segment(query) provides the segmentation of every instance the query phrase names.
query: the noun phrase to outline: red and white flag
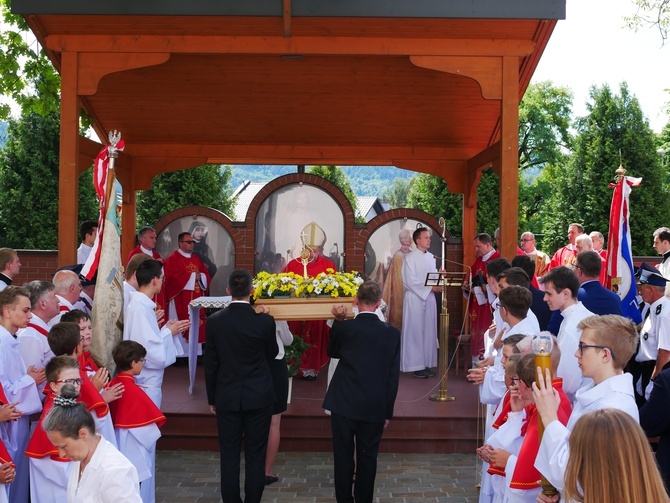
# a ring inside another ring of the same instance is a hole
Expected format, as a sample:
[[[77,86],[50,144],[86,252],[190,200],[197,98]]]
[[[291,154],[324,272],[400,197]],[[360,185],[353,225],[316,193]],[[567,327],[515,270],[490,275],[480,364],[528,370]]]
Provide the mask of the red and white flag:
[[[615,184],[610,184],[614,189],[613,197],[611,206],[608,239],[608,249],[606,287],[611,289],[620,296],[623,315],[631,319],[636,323],[640,322],[641,318],[636,298],[637,293],[634,278],[634,271],[632,259],[630,226],[629,225],[629,198],[632,188],[640,185],[642,178],[622,176]],[[616,281],[612,281],[616,277]]]

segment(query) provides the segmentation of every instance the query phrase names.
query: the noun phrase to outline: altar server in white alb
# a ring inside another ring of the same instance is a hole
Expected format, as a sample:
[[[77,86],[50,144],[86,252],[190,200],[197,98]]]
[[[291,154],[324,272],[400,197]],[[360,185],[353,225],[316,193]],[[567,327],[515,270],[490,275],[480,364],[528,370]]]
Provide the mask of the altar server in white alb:
[[[45,369],[32,366],[27,368],[18,350],[18,342],[16,335],[18,329],[26,327],[31,318],[31,305],[28,291],[24,288],[10,285],[0,293],[0,379],[9,403],[19,402],[16,407],[24,415],[6,426],[9,429],[2,432],[3,440],[8,452],[16,466],[16,477],[9,490],[9,500],[13,503],[27,503],[29,498],[29,465],[24,453],[29,437],[30,415],[41,411],[42,405],[37,387],[45,381]]]
[[[123,336],[124,340],[132,340],[141,344],[147,351],[146,360],[141,372],[136,378],[137,384],[144,389],[159,409],[162,401],[162,384],[164,369],[176,361],[176,356],[183,354],[181,346],[175,335],[188,329],[191,323],[187,320],[168,320],[164,326],[159,329],[155,314],[156,303],[151,300],[161,289],[164,279],[161,261],[150,259],[141,263],[138,267],[135,275],[138,283],[138,291],[130,294],[130,301],[125,314],[124,332]]]
[[[400,368],[402,372],[413,372],[416,378],[426,378],[435,376],[435,372],[430,369],[437,365],[437,308],[434,293],[442,291],[440,286],[432,287],[425,285],[426,277],[429,272],[437,272],[435,257],[427,251],[430,246],[431,240],[430,234],[427,228],[417,228],[412,236],[417,248],[406,256],[402,269],[402,275],[405,291],[404,295],[401,340],[401,359]]]

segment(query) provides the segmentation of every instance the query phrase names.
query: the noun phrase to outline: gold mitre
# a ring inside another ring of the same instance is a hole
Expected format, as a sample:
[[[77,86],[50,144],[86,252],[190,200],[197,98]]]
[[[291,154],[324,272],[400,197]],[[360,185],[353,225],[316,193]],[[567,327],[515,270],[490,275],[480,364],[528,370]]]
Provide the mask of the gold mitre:
[[[301,234],[304,244],[310,247],[310,248],[323,247],[326,241],[326,236],[325,232],[319,225],[312,221],[306,225],[303,229]]]

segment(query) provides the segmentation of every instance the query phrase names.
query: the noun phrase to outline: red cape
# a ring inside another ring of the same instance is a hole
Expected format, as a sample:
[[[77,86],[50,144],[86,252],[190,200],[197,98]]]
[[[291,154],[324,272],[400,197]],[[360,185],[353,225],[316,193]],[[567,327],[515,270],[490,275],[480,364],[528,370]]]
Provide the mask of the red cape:
[[[81,371],[88,371],[97,372],[99,369],[97,365],[94,360],[93,360],[89,351],[82,351],[78,359],[79,366]]]
[[[51,442],[42,426],[43,421],[53,406],[55,395],[49,392],[46,397],[43,405],[43,409],[38,422],[26,447],[25,455],[32,458],[42,459],[48,456],[54,461],[63,462],[68,462],[71,460],[59,457],[57,448]]]
[[[319,321],[294,321],[288,323],[292,334],[299,336],[309,344],[313,346],[304,353],[299,368],[302,370],[314,370],[319,371],[325,364],[328,360],[327,349],[329,340],[330,330],[325,321],[317,320]],[[324,272],[328,269],[337,270],[333,262],[319,254],[315,260],[307,265],[307,270],[308,276],[313,277]],[[304,272],[303,264],[298,260],[294,259],[288,262],[283,272],[292,272],[302,276]]]
[[[196,280],[194,291],[186,291],[184,288],[189,280],[192,272],[199,272],[207,278],[207,286],[212,281],[207,268],[200,258],[192,253],[190,258],[186,258],[177,251],[175,251],[164,261],[164,271],[166,280],[164,286],[166,303],[169,305],[170,301],[174,300],[178,317],[181,321],[189,319],[189,303],[193,300],[204,296],[205,292]],[[204,310],[200,310],[199,332],[198,343],[205,343],[205,326],[206,314]],[[184,333],[184,337],[188,340],[189,331]]]
[[[124,373],[119,373],[110,383],[110,387],[120,382],[124,387],[124,391],[122,397],[110,403],[110,406],[114,427],[127,429],[145,426],[154,423],[160,428],[164,425],[166,418],[145,392],[135,383],[134,376]]]
[[[527,430],[520,450],[515,468],[510,485],[511,489],[519,489],[528,490],[540,487],[541,475],[534,465],[540,445],[538,424],[539,416],[534,405],[527,407]],[[558,419],[564,425],[566,425],[572,410],[571,403],[565,394],[562,389],[562,378],[557,378],[552,381],[552,385],[559,394],[560,398],[560,403],[558,411]]]
[[[109,407],[93,384],[91,382],[87,375],[86,371],[80,370],[80,375],[82,379],[80,394],[78,401],[84,403],[89,411],[96,414],[99,419],[107,415],[109,411]]]
[[[576,260],[577,252],[578,251],[570,249],[570,245],[566,245],[555,252],[550,262],[549,266],[549,270],[559,266],[566,266],[573,267]]]

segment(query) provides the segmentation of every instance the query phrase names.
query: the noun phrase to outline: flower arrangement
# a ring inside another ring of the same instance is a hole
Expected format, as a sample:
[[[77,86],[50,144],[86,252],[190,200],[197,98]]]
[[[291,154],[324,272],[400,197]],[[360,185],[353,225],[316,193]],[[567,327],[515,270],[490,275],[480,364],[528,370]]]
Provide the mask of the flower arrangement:
[[[261,272],[254,278],[254,300],[287,296],[301,298],[326,295],[333,298],[344,297],[354,297],[360,284],[364,281],[356,271],[348,272],[336,272],[332,268],[328,268],[325,273],[321,273],[316,276],[305,279],[303,276],[293,273],[286,273],[272,274],[265,272]]]

